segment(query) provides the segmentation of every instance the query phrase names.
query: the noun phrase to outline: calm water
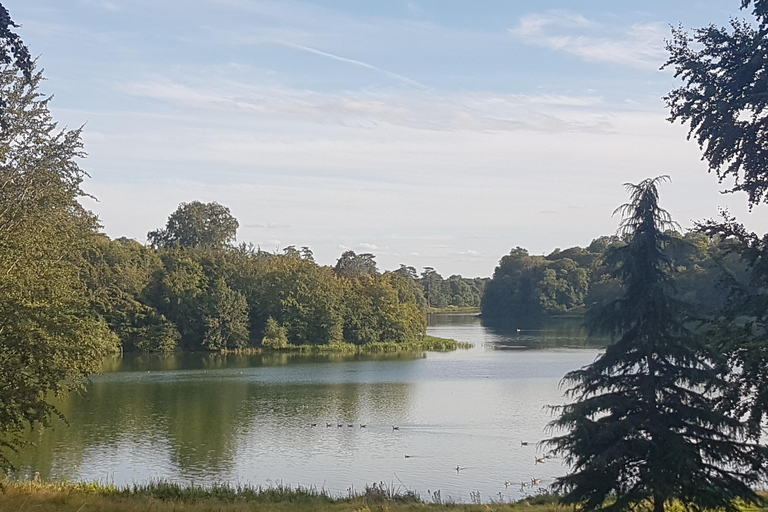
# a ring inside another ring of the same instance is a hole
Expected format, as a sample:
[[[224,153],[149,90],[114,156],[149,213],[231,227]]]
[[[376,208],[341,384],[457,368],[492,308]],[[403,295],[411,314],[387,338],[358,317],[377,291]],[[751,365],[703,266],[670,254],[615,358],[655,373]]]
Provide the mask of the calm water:
[[[60,407],[69,421],[34,436],[36,446],[21,455],[22,474],[38,472],[46,479],[95,480],[126,484],[157,478],[194,483],[235,482],[267,485],[279,483],[324,488],[335,494],[345,494],[349,488],[362,489],[366,483],[381,482],[418,492],[427,501],[430,493],[439,489],[443,499],[469,502],[469,492],[480,492],[482,501],[516,499],[536,489],[521,489],[520,482],[540,478],[543,487],[566,470],[557,459],[539,465],[534,460],[543,453],[535,443],[547,436],[544,429],[551,416],[545,407],[563,402],[558,380],[567,372],[594,361],[598,349],[587,347],[579,332],[567,325],[502,334],[483,327],[475,316],[433,316],[428,333],[474,343],[474,349],[447,353],[410,354],[393,357],[210,356],[134,357],[108,361],[105,373],[94,378],[85,396],[70,398]]]

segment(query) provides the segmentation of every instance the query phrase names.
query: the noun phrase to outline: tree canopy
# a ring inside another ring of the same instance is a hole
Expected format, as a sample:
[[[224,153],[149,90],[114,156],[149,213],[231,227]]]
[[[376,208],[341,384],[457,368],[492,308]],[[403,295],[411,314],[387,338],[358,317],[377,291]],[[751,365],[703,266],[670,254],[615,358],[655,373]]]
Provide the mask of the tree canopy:
[[[234,242],[239,223],[231,214],[228,208],[215,202],[207,203],[193,201],[189,203],[181,203],[175,212],[170,215],[165,228],[149,232],[147,236],[149,244],[155,247],[222,247],[227,244]]]
[[[730,192],[742,191],[747,194],[750,207],[768,201],[768,179],[765,174],[768,166],[768,94],[768,48],[765,43],[768,32],[768,3],[760,0],[754,2],[753,12],[759,25],[753,28],[747,21],[732,18],[730,29],[712,25],[694,30],[691,35],[680,27],[672,31],[672,39],[666,44],[670,55],[664,66],[674,68],[676,78],[682,79],[683,84],[664,97],[671,112],[670,120],[690,124],[689,138],[694,136],[703,151],[703,158],[722,181],[730,177],[734,180]],[[751,0],[742,0],[742,9],[749,7]]]
[[[666,45],[671,56],[665,65],[674,67],[676,76],[683,80],[682,86],[672,91],[666,98],[672,120],[690,124],[689,137],[695,136],[704,152],[703,157],[722,180],[731,177],[735,185],[729,190],[746,192],[749,208],[768,201],[768,52],[766,40],[768,34],[768,3],[764,0],[742,0],[741,9],[751,8],[758,25],[754,26],[744,20],[732,19],[730,28],[710,26],[694,30],[691,36],[681,28],[673,31],[673,39]],[[768,248],[768,236],[748,232],[736,219],[723,211],[723,219],[699,223],[698,229],[721,245],[725,254],[740,258],[745,268],[743,272],[727,271],[724,280],[731,290],[722,308],[707,321],[710,344],[725,356],[720,374],[738,390],[730,400],[734,417],[748,417],[750,434],[760,440],[768,410],[768,384],[764,370],[768,362]]]

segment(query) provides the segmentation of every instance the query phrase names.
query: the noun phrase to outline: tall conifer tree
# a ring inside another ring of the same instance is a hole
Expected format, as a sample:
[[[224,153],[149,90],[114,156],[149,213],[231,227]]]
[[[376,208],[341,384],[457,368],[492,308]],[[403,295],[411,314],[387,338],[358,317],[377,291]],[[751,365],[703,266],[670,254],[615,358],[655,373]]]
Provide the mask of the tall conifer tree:
[[[683,324],[682,305],[673,298],[670,261],[664,252],[671,239],[664,231],[674,226],[668,213],[658,205],[657,185],[668,178],[664,176],[626,185],[631,199],[617,210],[623,217],[619,230],[628,244],[610,250],[605,258],[623,284],[623,295],[600,309],[587,320],[590,334],[610,334],[614,341],[593,364],[566,374],[567,394],[574,402],[559,408],[560,416],[549,425],[568,432],[546,443],[571,466],[572,472],[555,481],[555,488],[564,492],[564,502],[583,505],[584,510],[624,510],[644,504],[659,512],[675,500],[698,509],[736,510],[735,499],[756,502],[760,499],[750,487],[759,477],[756,470],[766,450],[747,441],[741,423],[718,407],[718,396],[726,384],[717,377],[714,358]]]

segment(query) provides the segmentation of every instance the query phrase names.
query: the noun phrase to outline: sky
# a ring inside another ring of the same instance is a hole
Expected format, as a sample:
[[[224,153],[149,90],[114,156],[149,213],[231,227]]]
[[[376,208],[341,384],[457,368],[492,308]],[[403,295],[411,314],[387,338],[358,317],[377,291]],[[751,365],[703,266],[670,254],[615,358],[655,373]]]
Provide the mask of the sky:
[[[663,96],[680,84],[663,65],[671,26],[727,25],[731,16],[751,19],[738,0],[615,1],[375,0],[2,0],[46,77],[41,92],[55,96],[49,106],[61,127],[81,127],[88,157],[79,163],[90,175],[83,188],[98,200],[82,199],[84,205],[98,214],[106,234],[145,242],[147,232],[161,227],[182,201],[219,202],[239,220],[238,240],[271,252],[308,245],[319,263],[332,265],[344,250],[373,253],[380,269],[433,266],[441,275],[490,276],[501,257],[517,245],[539,255],[615,233],[619,220],[612,212],[628,199],[623,184],[665,174],[672,180],[660,187],[661,203],[684,229],[726,208],[751,230],[768,232],[768,206],[748,210],[745,194],[721,194],[729,185],[708,172],[696,142],[687,140],[687,127],[669,122]]]

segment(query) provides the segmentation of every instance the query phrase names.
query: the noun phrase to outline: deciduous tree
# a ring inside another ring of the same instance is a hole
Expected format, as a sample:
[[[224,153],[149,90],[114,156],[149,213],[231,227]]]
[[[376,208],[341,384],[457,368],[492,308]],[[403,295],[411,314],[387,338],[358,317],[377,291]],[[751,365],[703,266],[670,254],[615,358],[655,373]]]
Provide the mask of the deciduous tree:
[[[46,423],[57,411],[50,399],[80,385],[86,376],[98,370],[105,352],[116,346],[116,341],[103,320],[92,310],[88,294],[79,274],[84,265],[83,253],[95,242],[97,219],[76,201],[83,193],[80,187],[85,175],[75,160],[83,154],[79,130],[59,130],[48,109],[50,99],[40,94],[38,87],[43,78],[41,73],[32,70],[29,79],[22,78],[14,65],[0,63],[0,101],[6,106],[0,114],[4,127],[0,132],[0,447],[11,447],[19,440],[15,436],[30,424]],[[0,452],[0,465],[8,466],[7,455]],[[2,8],[0,15],[8,13]]]
[[[695,137],[703,151],[703,157],[721,180],[732,178],[734,183],[729,192],[744,191],[750,208],[768,203],[768,44],[768,2],[764,0],[741,0],[742,9],[751,8],[757,23],[755,27],[743,20],[732,19],[730,28],[707,26],[688,33],[681,28],[673,31],[673,38],[666,46],[671,55],[665,66],[673,67],[683,84],[668,95],[666,100],[671,112],[670,120],[689,124],[689,137]],[[722,311],[709,322],[712,344],[725,354],[728,364],[723,365],[723,375],[737,386],[739,393],[733,400],[735,416],[748,415],[751,434],[757,439],[761,438],[768,411],[768,381],[765,377],[765,368],[768,363],[768,252],[768,237],[749,232],[726,212],[722,221],[706,221],[699,226],[701,231],[730,245],[730,251],[741,256],[750,271],[748,277],[740,280],[734,272],[727,272],[731,293]]]
[[[682,79],[683,85],[673,91],[665,98],[671,114],[670,121],[680,121],[690,126],[689,137],[695,137],[703,151],[703,158],[722,181],[729,178],[734,180],[731,192],[743,191],[747,194],[750,207],[768,199],[768,105],[768,44],[768,2],[757,0],[752,11],[758,21],[757,28],[742,20],[732,18],[730,29],[712,25],[695,30],[690,34],[681,28],[672,31],[672,39],[667,45],[670,56],[664,67],[673,67],[676,77]],[[742,0],[742,8],[747,8],[753,1]]]
[[[183,247],[187,248],[198,247],[221,248],[234,241],[239,223],[231,214],[228,208],[215,202],[205,203],[194,201],[189,203],[181,203],[175,212],[170,215],[165,228],[149,232],[147,236],[150,245],[157,248]]]

